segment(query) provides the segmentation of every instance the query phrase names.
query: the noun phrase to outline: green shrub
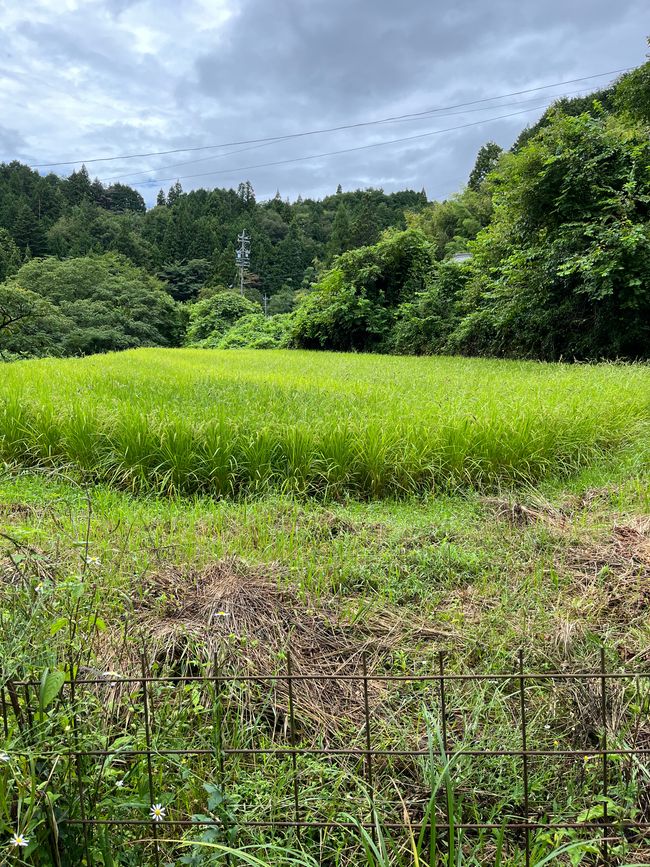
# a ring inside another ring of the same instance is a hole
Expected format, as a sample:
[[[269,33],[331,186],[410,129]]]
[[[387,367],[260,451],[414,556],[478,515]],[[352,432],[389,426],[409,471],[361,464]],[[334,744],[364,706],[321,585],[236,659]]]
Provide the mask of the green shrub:
[[[413,300],[404,302],[397,309],[394,325],[387,339],[385,348],[390,352],[407,355],[423,355],[440,354],[448,351],[448,338],[458,322],[457,300],[465,286],[470,272],[467,266],[452,262],[443,262],[436,267],[430,282],[425,290],[417,294]]]
[[[395,315],[395,309],[401,302],[413,299],[417,292],[425,288],[432,265],[432,247],[420,231],[411,229],[402,232],[388,231],[377,244],[349,251],[336,258],[333,268],[325,273],[309,294],[305,295],[295,312],[291,327],[291,339],[294,345],[309,348],[367,351],[380,348],[390,331]]]
[[[231,291],[219,292],[192,305],[189,316],[189,323],[186,336],[186,343],[191,346],[216,347],[221,339],[236,322],[243,317],[260,312],[260,306],[239,294]]]
[[[245,316],[238,320],[226,333],[219,342],[218,347],[222,349],[237,348],[268,349],[281,348],[287,345],[290,315],[286,314],[267,317],[260,313],[253,313]]]

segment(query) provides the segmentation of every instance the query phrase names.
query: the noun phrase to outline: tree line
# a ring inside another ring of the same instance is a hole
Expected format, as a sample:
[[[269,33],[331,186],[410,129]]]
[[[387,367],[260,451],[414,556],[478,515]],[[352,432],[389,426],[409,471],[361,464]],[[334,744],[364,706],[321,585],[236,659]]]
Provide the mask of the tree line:
[[[279,193],[270,201],[258,202],[249,181],[234,189],[183,191],[178,181],[148,211],[139,192],[123,184],[102,185],[83,168],[66,178],[40,174],[17,162],[0,166],[0,350],[5,358],[50,354],[76,355],[144,345],[226,347],[300,346],[309,348],[406,353],[464,353],[548,359],[645,358],[650,357],[650,66],[648,62],[592,96],[560,100],[505,153],[491,141],[482,147],[464,190],[444,202],[427,202],[426,194],[409,190],[389,194],[373,189],[336,193],[321,200],[284,201]],[[233,291],[236,236],[244,228],[252,235],[253,263],[244,298]]]

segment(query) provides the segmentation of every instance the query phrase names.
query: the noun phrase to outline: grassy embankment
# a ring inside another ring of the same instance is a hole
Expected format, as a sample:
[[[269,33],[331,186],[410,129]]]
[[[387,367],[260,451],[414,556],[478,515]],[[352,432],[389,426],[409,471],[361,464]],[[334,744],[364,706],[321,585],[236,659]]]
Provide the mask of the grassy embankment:
[[[642,367],[573,367],[439,359],[395,359],[279,353],[167,353],[156,351],[74,361],[33,362],[5,367],[0,453],[5,460],[64,469],[22,473],[14,467],[0,482],[4,678],[35,677],[73,662],[97,671],[138,672],[141,644],[158,671],[207,671],[215,649],[223,669],[283,671],[290,640],[298,671],[359,671],[359,651],[366,649],[374,670],[392,673],[435,671],[437,650],[445,649],[449,671],[514,671],[516,649],[523,647],[529,669],[596,666],[602,641],[611,667],[648,665],[647,583],[650,574],[650,449],[647,437],[650,371]],[[218,842],[248,843],[269,864],[289,858],[263,849],[264,835],[236,829],[243,818],[292,817],[293,770],[290,758],[229,757],[222,778],[215,756],[156,756],[153,789],[173,819],[209,812],[225,823]],[[53,821],[43,806],[29,807],[31,792],[51,766],[32,767],[17,752],[68,740],[70,720],[59,696],[29,731],[11,730],[4,746],[12,761],[1,771],[3,834],[15,830],[17,802],[44,865]],[[450,748],[519,749],[516,683],[482,683],[449,688]],[[449,783],[456,820],[497,822],[522,815],[521,766],[517,760],[466,757],[452,764]],[[598,739],[598,690],[568,683],[561,690],[529,686],[529,742],[539,748],[588,750]],[[362,759],[323,760],[311,756],[298,761],[304,817],[340,821],[369,815]],[[431,689],[406,684],[371,694],[374,746],[414,749],[434,739],[440,722],[437,697]],[[599,765],[556,758],[531,761],[531,801],[536,819],[552,813],[570,819],[601,809]],[[237,747],[287,744],[287,696],[281,691],[231,686],[219,698],[226,741]],[[154,692],[154,743],[161,749],[214,745],[215,699],[190,684]],[[144,758],[90,760],[83,770],[95,817],[142,818],[149,814],[148,780]],[[298,692],[296,700],[300,745],[365,746],[357,697],[339,688]],[[95,692],[81,697],[81,742],[88,747],[134,749],[144,745],[140,695]],[[374,770],[378,813],[384,822],[403,820],[402,798],[412,822],[418,822],[443,762],[424,758],[377,761]],[[612,691],[608,709],[622,746],[649,737],[647,684]],[[642,810],[648,769],[627,759],[610,766],[612,807],[627,817]],[[302,835],[303,848],[317,863],[373,864],[344,830]],[[93,857],[131,853],[122,863],[151,863],[151,844],[126,845],[143,832],[128,828],[91,836]],[[488,831],[455,839],[467,864],[495,864],[500,835]],[[74,767],[61,761],[49,784],[62,808],[78,815]],[[591,839],[594,832],[535,832],[533,864],[558,846]],[[205,490],[214,478],[233,498],[133,496],[133,491]],[[406,833],[393,832],[396,852],[375,863],[415,864]],[[647,851],[635,838],[614,852],[621,862],[643,860]],[[502,863],[523,864],[522,838],[506,837]],[[83,835],[62,825],[67,854],[83,852]],[[589,843],[563,856],[593,860]],[[291,830],[274,838],[279,845],[298,847]],[[449,804],[440,792],[434,812],[442,822]],[[178,844],[165,843],[165,858],[182,857]],[[440,858],[456,856],[441,838]],[[86,559],[88,493],[92,507]],[[162,838],[178,838],[178,829],[164,828]],[[207,863],[207,850],[196,850],[197,863]]]

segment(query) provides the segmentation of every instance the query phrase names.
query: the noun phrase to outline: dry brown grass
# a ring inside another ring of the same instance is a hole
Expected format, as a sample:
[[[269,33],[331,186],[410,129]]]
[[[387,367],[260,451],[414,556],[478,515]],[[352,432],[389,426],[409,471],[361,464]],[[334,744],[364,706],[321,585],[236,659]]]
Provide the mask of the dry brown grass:
[[[525,504],[521,502],[497,497],[483,497],[482,502],[484,507],[498,519],[507,521],[514,526],[518,527],[541,522],[559,530],[566,529],[570,525],[571,513],[559,508],[540,498],[532,502]]]
[[[369,672],[379,672],[384,661],[397,647],[413,649],[424,642],[446,642],[451,636],[430,623],[408,620],[395,611],[365,609],[355,615],[346,614],[335,600],[315,599],[287,582],[283,570],[275,564],[253,566],[238,558],[227,558],[200,569],[170,565],[148,578],[134,610],[130,630],[139,640],[131,647],[144,643],[163,670],[178,673],[210,668],[216,658],[221,672],[244,675],[287,673],[287,651],[290,655],[294,675],[326,675],[322,678],[297,680],[295,704],[302,717],[331,728],[341,716],[355,720],[363,711],[362,673],[364,656]],[[103,647],[98,649],[108,667],[127,673],[139,664],[125,642],[120,643],[119,653],[111,639],[101,638]],[[287,681],[278,681],[273,700],[278,711],[286,712],[288,703]],[[380,703],[383,689],[379,681],[369,681],[370,700],[375,707]],[[337,676],[354,676],[355,680],[337,680]]]

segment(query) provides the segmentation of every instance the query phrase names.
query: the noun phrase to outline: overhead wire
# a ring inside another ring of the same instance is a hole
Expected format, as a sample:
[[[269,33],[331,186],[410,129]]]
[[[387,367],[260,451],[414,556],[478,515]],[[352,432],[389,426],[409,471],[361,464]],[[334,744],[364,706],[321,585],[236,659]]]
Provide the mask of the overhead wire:
[[[117,181],[153,172],[206,162],[236,154],[273,146],[278,141],[273,140],[252,146],[222,153],[214,154],[196,159],[183,161],[153,168],[128,172],[122,174],[110,176],[100,176],[99,180],[103,182]],[[520,100],[515,102],[505,103],[495,106],[484,106],[472,108],[461,111],[436,115],[436,118],[460,116],[471,113],[489,111],[494,109],[526,104],[532,100]],[[569,96],[587,93],[583,88],[554,95],[553,101]],[[410,117],[395,121],[391,121],[388,123],[398,123],[427,120],[429,117]],[[540,104],[529,106],[529,110],[535,110],[539,108],[548,106],[548,101]]]
[[[339,131],[383,124],[406,119],[420,117],[454,109],[468,107],[511,97],[539,91],[626,72],[633,67],[617,69],[516,91],[500,95],[443,106],[368,121],[364,121],[280,135],[224,142],[216,144],[182,147],[165,150],[68,160],[30,164],[30,168],[48,168],[56,166],[65,166],[141,158],[152,156],[159,156],[177,153],[192,152],[244,145],[253,145],[268,142],[276,142]]]
[[[233,174],[254,169],[271,167],[324,158],[337,155],[362,151],[373,148],[423,139],[458,130],[478,126],[528,113],[536,109],[527,108],[523,110],[464,124],[404,137],[385,140],[368,144],[302,156],[256,164],[235,167],[194,174],[150,179],[143,181],[130,183],[132,187],[151,186],[171,181],[178,181],[224,174]]]

